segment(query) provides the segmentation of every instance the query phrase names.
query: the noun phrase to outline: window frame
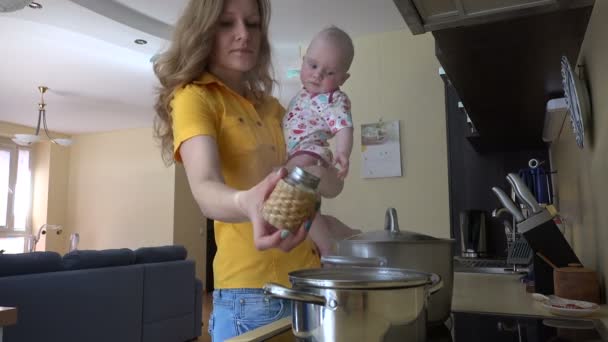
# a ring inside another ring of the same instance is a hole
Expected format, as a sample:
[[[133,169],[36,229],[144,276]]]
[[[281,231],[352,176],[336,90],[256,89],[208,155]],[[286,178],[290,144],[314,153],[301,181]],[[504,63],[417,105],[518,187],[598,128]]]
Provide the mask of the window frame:
[[[9,191],[7,194],[7,209],[6,226],[0,226],[0,238],[11,237],[23,237],[32,234],[33,199],[34,188],[33,186],[32,153],[32,148],[28,146],[20,146],[16,144],[9,139],[0,136],[0,149],[2,150],[9,151],[10,155],[9,187],[13,192]],[[25,230],[15,230],[14,223],[14,207],[16,183],[17,182],[19,151],[26,149],[29,153],[28,167],[31,175],[30,184],[30,197],[31,201],[26,219],[26,223]]]

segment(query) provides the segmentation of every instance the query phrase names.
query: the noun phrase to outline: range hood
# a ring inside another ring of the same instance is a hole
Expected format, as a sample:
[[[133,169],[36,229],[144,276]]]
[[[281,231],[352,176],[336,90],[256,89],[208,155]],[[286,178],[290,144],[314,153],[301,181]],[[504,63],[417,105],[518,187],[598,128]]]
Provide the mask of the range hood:
[[[435,39],[435,53],[445,72],[447,81],[453,85],[465,109],[477,132],[467,138],[478,152],[486,150],[514,150],[547,148],[542,136],[547,101],[563,96],[560,59],[565,55],[571,63],[576,63],[594,4],[592,0],[393,0],[413,34],[419,34],[431,31]]]

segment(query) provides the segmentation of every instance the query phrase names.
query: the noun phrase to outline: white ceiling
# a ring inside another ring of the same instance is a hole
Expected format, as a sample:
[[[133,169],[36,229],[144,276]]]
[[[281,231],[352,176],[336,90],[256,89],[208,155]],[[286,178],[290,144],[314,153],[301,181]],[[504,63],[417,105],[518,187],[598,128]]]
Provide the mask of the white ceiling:
[[[50,88],[45,97],[49,130],[73,134],[151,126],[154,113],[152,109],[156,82],[149,60],[153,55],[167,46],[167,24],[173,26],[187,0],[39,0],[44,9],[38,10],[27,8],[14,12],[0,14],[0,40],[3,46],[3,61],[0,65],[0,120],[32,127],[36,124],[39,95],[37,86],[44,85]],[[274,64],[281,88],[277,95],[284,101],[298,89],[298,81],[282,79],[287,67],[296,66],[299,59],[299,46],[324,26],[334,24],[344,29],[354,37],[367,34],[402,29],[406,26],[392,0],[272,0],[271,40],[274,50]],[[142,46],[132,43],[138,37],[148,41],[148,45]]]

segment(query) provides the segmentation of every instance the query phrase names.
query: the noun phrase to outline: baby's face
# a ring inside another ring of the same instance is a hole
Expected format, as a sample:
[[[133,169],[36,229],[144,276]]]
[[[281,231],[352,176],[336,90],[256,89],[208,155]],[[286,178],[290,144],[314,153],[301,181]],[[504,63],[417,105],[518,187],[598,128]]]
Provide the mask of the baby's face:
[[[312,42],[304,58],[300,74],[300,78],[303,85],[306,90],[312,93],[325,93],[333,91],[337,89],[348,79],[349,75],[344,64],[344,53],[336,46],[322,39],[320,39]]]

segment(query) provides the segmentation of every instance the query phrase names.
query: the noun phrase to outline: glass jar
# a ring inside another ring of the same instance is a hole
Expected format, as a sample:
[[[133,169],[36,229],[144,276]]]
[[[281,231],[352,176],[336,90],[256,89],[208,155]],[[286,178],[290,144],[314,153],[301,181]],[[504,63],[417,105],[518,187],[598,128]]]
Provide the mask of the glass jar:
[[[266,221],[278,229],[286,229],[292,232],[296,230],[307,220],[314,214],[316,204],[318,196],[317,189],[320,179],[298,167],[294,167],[294,169],[285,177],[279,181],[271,194],[264,204],[262,211],[263,216]]]

